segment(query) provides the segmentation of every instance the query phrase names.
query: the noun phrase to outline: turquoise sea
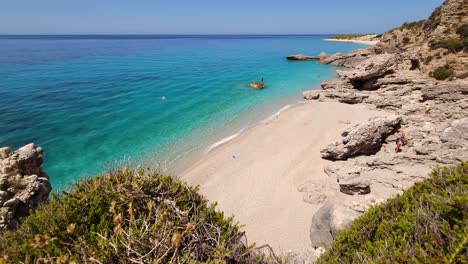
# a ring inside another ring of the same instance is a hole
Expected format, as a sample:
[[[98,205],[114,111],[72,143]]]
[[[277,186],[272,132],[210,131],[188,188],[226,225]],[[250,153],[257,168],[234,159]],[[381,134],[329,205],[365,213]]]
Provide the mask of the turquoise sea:
[[[316,55],[323,51],[328,53],[347,52],[364,46],[355,44],[321,41],[328,36],[269,36],[256,36],[0,36],[0,146],[10,146],[16,148],[31,142],[44,148],[45,154],[44,169],[50,176],[54,189],[62,189],[78,179],[95,175],[117,162],[127,162],[134,164],[158,165],[165,170],[185,158],[203,155],[213,145],[266,118],[285,106],[301,101],[301,91],[318,87],[321,81],[334,77],[336,68],[311,62],[289,62],[284,59],[286,55],[300,53]],[[244,85],[264,77],[267,89],[259,91],[248,88]]]

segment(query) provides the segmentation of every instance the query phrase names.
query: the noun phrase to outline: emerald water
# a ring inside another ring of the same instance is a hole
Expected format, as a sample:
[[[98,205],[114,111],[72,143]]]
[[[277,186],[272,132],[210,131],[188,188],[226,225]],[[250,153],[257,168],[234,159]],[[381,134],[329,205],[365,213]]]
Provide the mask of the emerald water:
[[[269,116],[286,105],[300,101],[303,90],[319,87],[320,82],[334,77],[336,68],[311,62],[290,62],[285,60],[286,55],[300,53],[315,55],[323,51],[328,53],[347,52],[363,46],[355,44],[322,41],[326,36],[0,36],[0,146],[18,147],[33,142],[44,149],[45,155],[44,167],[55,189],[67,187],[75,180],[96,175],[114,162],[127,161],[134,163],[155,164],[157,160],[164,168],[169,167],[177,160],[192,153],[204,153],[214,144]],[[260,91],[247,88],[246,84],[259,80],[263,77],[268,88]]]

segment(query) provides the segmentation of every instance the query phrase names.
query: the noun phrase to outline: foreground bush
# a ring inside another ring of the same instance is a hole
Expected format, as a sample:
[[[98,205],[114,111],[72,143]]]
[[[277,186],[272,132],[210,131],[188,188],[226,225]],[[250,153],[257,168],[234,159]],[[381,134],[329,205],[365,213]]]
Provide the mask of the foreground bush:
[[[215,205],[209,206],[207,200],[199,194],[197,190],[169,177],[162,176],[156,173],[137,172],[126,169],[86,180],[76,185],[74,190],[52,198],[51,202],[36,211],[26,219],[18,230],[5,232],[0,239],[0,263],[161,263],[190,263],[199,262],[222,263],[262,263],[265,257],[246,244],[244,235],[232,218],[225,218],[223,214],[215,210]]]
[[[463,162],[458,167],[451,169],[437,169],[432,172],[429,179],[416,184],[401,195],[388,201],[384,204],[372,208],[362,216],[353,222],[352,226],[339,234],[325,254],[318,262],[323,263],[468,263],[468,252],[467,248],[468,236],[468,162]]]

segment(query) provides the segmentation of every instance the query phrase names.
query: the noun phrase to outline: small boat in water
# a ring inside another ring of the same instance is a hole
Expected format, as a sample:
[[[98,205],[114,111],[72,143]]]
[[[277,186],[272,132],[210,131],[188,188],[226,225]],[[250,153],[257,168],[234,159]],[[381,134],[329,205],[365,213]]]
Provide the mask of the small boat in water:
[[[265,87],[264,83],[262,82],[253,82],[249,84],[249,87],[256,89],[264,89]]]

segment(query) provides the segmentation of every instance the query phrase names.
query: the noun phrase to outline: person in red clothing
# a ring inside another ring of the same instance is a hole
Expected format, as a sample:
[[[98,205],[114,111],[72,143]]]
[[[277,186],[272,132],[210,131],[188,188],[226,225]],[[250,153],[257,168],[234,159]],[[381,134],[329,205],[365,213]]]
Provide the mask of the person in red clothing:
[[[395,151],[397,154],[400,150],[401,146],[407,145],[406,144],[407,142],[406,137],[404,132],[401,132],[400,136],[396,141],[396,146]]]

